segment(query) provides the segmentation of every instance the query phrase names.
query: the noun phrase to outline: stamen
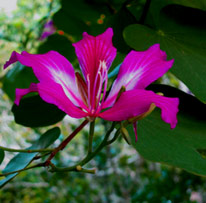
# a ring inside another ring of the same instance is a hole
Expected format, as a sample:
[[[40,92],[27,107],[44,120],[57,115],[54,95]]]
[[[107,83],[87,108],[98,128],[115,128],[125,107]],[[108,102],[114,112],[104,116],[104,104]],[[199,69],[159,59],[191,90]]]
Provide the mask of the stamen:
[[[104,102],[106,94],[108,80],[108,76],[106,62],[104,61],[102,61],[102,75],[100,83],[101,85],[100,84],[101,89],[99,89],[100,91],[99,93],[100,95],[97,95],[98,97],[97,105],[98,104],[100,103],[101,95],[101,90],[103,85],[103,81],[104,83],[104,87],[102,99],[101,104],[97,109],[96,113],[99,113],[101,111],[103,102]]]
[[[100,83],[96,97],[96,105],[98,109],[98,105],[100,101],[101,97],[101,93],[103,82],[103,78],[101,74],[99,74],[100,78]]]
[[[105,70],[106,72],[105,76],[106,75],[104,86],[103,95],[102,99],[101,104],[104,102],[106,94],[107,86],[108,81],[108,77],[107,70]]]
[[[88,96],[87,86],[85,82],[81,76],[77,71],[76,74],[75,72],[77,86],[80,94],[84,103],[84,104],[88,106],[87,100]]]
[[[92,104],[93,105],[91,105],[94,110],[96,108],[98,103],[96,105],[96,103],[95,95],[97,95],[99,91],[99,89],[101,90],[101,70],[102,62],[100,61],[99,65],[95,79],[93,89],[92,102],[91,100]],[[98,84],[97,85],[98,80],[99,77],[100,83]]]
[[[88,100],[87,101],[89,109],[91,110],[91,105],[90,100],[91,102],[90,98],[91,100],[90,86],[91,86],[90,81],[89,74],[87,74],[87,81],[88,85],[87,83],[88,91],[88,99],[87,97]]]

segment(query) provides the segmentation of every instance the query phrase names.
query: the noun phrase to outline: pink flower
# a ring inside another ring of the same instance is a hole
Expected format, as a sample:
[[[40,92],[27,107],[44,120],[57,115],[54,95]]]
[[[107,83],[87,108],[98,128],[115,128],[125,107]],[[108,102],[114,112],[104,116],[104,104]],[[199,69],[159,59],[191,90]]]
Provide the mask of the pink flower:
[[[113,84],[108,96],[106,94],[108,79],[108,71],[116,55],[116,50],[113,46],[112,42],[113,30],[109,27],[104,33],[96,37],[83,33],[83,40],[73,44],[83,74],[83,78],[80,73],[75,72],[70,62],[65,57],[54,51],[51,51],[45,54],[30,54],[24,51],[20,54],[14,51],[9,59],[4,66],[4,68],[17,61],[26,66],[32,67],[33,71],[40,83],[36,84],[32,83],[28,89],[16,89],[16,95],[15,104],[19,104],[21,97],[30,92],[38,92],[41,98],[47,102],[55,105],[70,116],[76,118],[86,117],[92,120],[93,118],[98,117],[111,121],[120,121],[129,119],[146,113],[150,108],[151,104],[154,104],[161,109],[161,117],[165,122],[170,124],[171,128],[175,127],[177,123],[178,102],[178,98],[170,98],[158,95],[151,91],[144,90],[148,85],[160,77],[171,68],[174,60],[166,61],[166,53],[161,50],[159,44],[155,44],[145,51],[140,52],[132,51],[126,56],[121,66],[117,77]],[[117,101],[117,96],[122,86],[126,87],[126,91],[122,93]]]
[[[56,31],[56,29],[54,25],[52,20],[49,20],[49,21],[45,23],[43,31],[40,37],[40,40],[44,40],[45,39],[49,36],[55,33]]]

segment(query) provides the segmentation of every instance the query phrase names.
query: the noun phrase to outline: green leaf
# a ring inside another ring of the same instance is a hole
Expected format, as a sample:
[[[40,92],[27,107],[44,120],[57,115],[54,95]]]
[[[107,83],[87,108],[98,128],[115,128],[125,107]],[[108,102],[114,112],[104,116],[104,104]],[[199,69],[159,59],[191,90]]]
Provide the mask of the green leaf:
[[[26,168],[33,160],[38,153],[18,153],[17,155],[12,158],[3,171],[3,173],[7,173],[18,170]],[[27,149],[41,149],[46,148],[56,141],[58,138],[60,134],[60,130],[58,127],[54,127],[56,128],[51,129],[46,132],[30,147]],[[7,183],[13,179],[19,173],[17,173],[6,176],[7,177],[1,180],[0,181],[0,188],[1,188]]]
[[[153,0],[150,5],[150,8],[151,12],[157,13],[158,12],[164,7],[168,6],[166,5],[170,5],[174,4],[183,6],[192,8],[197,9],[204,10],[205,12],[206,8],[206,1],[204,0],[188,0],[190,1],[186,0],[169,0],[165,1],[159,0]]]
[[[168,2],[167,0],[168,4],[176,4],[189,7],[203,10],[205,11],[206,9],[206,1],[204,0],[197,0],[199,1],[195,0],[188,0],[190,1],[186,0],[168,0]]]
[[[18,88],[28,88],[31,83],[37,83],[38,81],[33,73],[32,69],[24,66],[19,63],[16,63],[14,67],[8,71],[8,73],[4,76],[3,81],[3,88],[4,92],[8,95],[10,99],[14,101],[15,97],[15,89]]]
[[[117,49],[119,51],[123,53],[128,53],[128,52],[130,49],[125,42],[123,37],[122,33],[125,27],[129,25],[137,22],[136,19],[130,12],[126,7],[122,7],[119,11],[110,17],[107,23],[107,27],[112,27],[114,31],[114,35],[113,40],[112,39],[114,45]]]
[[[150,5],[149,10],[147,15],[145,24],[152,26],[152,24],[158,25],[160,23],[159,20],[159,14],[161,10],[162,9],[167,6],[170,5],[178,5],[192,8],[197,9],[204,10],[205,12],[206,8],[206,1],[204,0],[184,0],[168,0],[164,1],[160,0],[152,0]]]
[[[87,25],[85,23],[78,19],[70,15],[71,14],[63,9],[61,9],[53,16],[54,23],[58,28],[58,29],[62,30],[68,34],[73,35],[81,36],[82,33],[87,29]]]
[[[206,101],[206,93],[205,89],[206,83],[206,65],[206,21],[203,19],[206,19],[206,13],[200,10],[185,7],[177,5],[171,5],[166,7],[161,11],[160,16],[159,22],[154,29],[140,24],[132,25],[128,26],[124,31],[124,37],[127,44],[138,51],[148,49],[152,45],[156,43],[160,43],[161,47],[167,54],[169,59],[174,58],[175,60],[174,66],[169,70],[186,84],[191,91],[202,101]]]
[[[66,33],[75,37],[75,40],[78,40],[82,38],[82,33],[86,31],[90,33],[91,34],[95,35],[103,32],[104,25],[102,24],[98,24],[98,19],[100,19],[100,15],[102,14],[106,15],[109,14],[108,10],[109,10],[105,4],[106,3],[98,2],[90,3],[86,1],[82,0],[70,1],[66,0],[62,0],[62,9],[61,9],[55,14],[53,18],[55,26],[59,29],[64,31]]]
[[[72,61],[76,59],[74,48],[72,45],[71,41],[69,41],[65,36],[57,35],[59,34],[55,34],[48,37],[46,42],[40,45],[40,47],[38,49],[38,53],[45,53],[51,50],[54,50],[58,52],[64,56],[69,60]]]
[[[175,129],[171,130],[169,125],[162,121],[161,118],[160,111],[156,110],[149,116],[142,120],[138,124],[138,140],[139,141],[135,142],[135,136],[131,127],[130,126],[129,130],[132,140],[132,144],[137,151],[146,159],[151,161],[158,162],[170,165],[181,168],[195,174],[200,175],[206,176],[206,159],[204,153],[206,149],[206,119],[205,115],[206,111],[206,105],[202,103],[197,99],[192,96],[174,88],[166,86],[151,86],[148,88],[154,90],[157,92],[164,92],[165,95],[173,97],[180,97],[180,111],[178,115],[178,123]]]
[[[29,127],[39,127],[51,125],[56,123],[60,121],[64,118],[65,114],[64,112],[59,109],[55,105],[44,102],[38,95],[34,96],[33,96],[21,99],[19,106],[15,104],[13,105],[12,110],[15,120],[16,123]]]
[[[113,71],[108,74],[108,78],[110,78],[116,76],[118,74],[121,64],[120,64],[113,70],[111,70]]]
[[[83,22],[89,21],[93,23],[94,22],[100,17],[100,12],[102,8],[103,7],[99,7],[98,9],[97,5],[100,5],[96,3],[92,4],[84,0],[78,0],[74,1],[62,0],[62,8],[69,14],[77,19],[81,20]]]
[[[4,158],[5,155],[4,150],[0,149],[0,164],[3,162]]]

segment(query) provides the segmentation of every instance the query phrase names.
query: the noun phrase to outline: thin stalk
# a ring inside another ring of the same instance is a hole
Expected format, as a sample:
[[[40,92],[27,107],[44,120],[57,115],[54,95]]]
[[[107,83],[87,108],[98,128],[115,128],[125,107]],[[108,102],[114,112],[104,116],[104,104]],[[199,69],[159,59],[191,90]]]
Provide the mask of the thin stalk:
[[[112,139],[107,141],[107,145],[111,144],[119,137],[120,133],[120,129],[118,129],[115,134],[113,138]]]
[[[34,159],[35,160],[39,159],[48,155],[50,155],[50,152],[47,152],[47,153],[39,155],[40,156],[35,156]]]
[[[52,163],[50,164],[51,168],[50,171],[53,172],[71,172],[69,171],[81,172],[95,174],[96,170],[97,169],[87,169],[83,168],[79,165],[78,164],[74,166],[70,167],[67,167],[63,168],[57,167],[53,164]]]
[[[116,122],[113,122],[111,127],[110,128],[107,132],[103,140],[100,145],[96,148],[96,150],[89,154],[81,161],[75,165],[73,166],[61,168],[55,166],[54,164],[50,163],[51,168],[52,167],[51,171],[53,172],[64,171],[78,171],[77,168],[78,166],[82,166],[81,167],[87,163],[99,153],[102,149],[105,146],[112,143],[115,139],[113,137],[112,142],[110,141],[108,143],[108,139],[111,133],[114,129],[116,124]],[[119,136],[115,136],[113,136],[116,138]],[[115,135],[118,133],[116,131]]]
[[[0,174],[0,177],[5,176],[7,176],[11,174],[22,172],[33,168],[42,167],[44,166],[44,163],[39,163],[41,164],[37,164],[29,167],[14,171],[6,173]]]
[[[50,152],[54,150],[55,149],[49,149],[51,148],[45,149],[17,149],[9,148],[1,146],[0,145],[0,149],[5,150],[3,151],[16,152],[28,153],[43,152]]]
[[[111,127],[110,128],[107,132],[103,140],[100,144],[96,149],[96,150],[90,153],[88,153],[86,157],[81,161],[75,165],[70,167],[63,167],[65,168],[56,167],[51,161],[51,160],[56,154],[58,152],[64,148],[72,139],[88,122],[86,119],[75,131],[71,134],[56,148],[52,152],[49,157],[45,162],[41,163],[22,169],[6,173],[2,174],[0,174],[0,178],[2,176],[6,176],[12,174],[17,173],[28,170],[33,168],[50,166],[51,167],[50,171],[53,172],[63,172],[74,171],[79,172],[90,173],[95,174],[96,169],[86,169],[82,167],[98,154],[105,146],[110,144],[114,142],[118,137],[120,132],[120,129],[117,130],[114,136],[111,140],[108,140],[110,136],[110,135],[114,129],[117,122],[113,122]],[[91,130],[90,129],[91,134],[94,134],[94,123],[92,124],[90,124]],[[126,124],[128,124],[127,121]]]
[[[140,24],[144,24],[144,22],[146,18],[148,12],[151,2],[151,0],[146,0],[146,3],[145,3],[143,11],[141,17],[139,21]]]
[[[50,164],[50,162],[53,158],[59,151],[64,149],[66,146],[77,134],[79,132],[86,126],[89,121],[87,120],[86,120],[81,124],[80,125],[80,126],[73,131],[58,147],[53,150],[49,157],[45,162],[45,166],[51,165]]]
[[[93,139],[94,133],[95,124],[95,120],[91,122],[90,123],[89,138],[89,139],[88,154],[92,153],[93,149],[92,148]]]

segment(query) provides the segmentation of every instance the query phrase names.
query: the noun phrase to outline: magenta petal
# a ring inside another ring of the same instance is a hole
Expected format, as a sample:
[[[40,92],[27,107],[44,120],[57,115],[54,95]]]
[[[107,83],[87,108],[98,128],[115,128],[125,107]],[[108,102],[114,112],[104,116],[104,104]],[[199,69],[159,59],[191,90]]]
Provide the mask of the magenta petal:
[[[137,90],[132,90],[124,92],[122,94],[118,100],[114,105],[114,106],[107,110],[99,114],[100,117],[106,120],[115,121],[119,121],[126,120],[133,117],[138,116],[148,111],[150,107],[151,104],[153,103],[158,107],[161,109],[161,116],[162,118],[165,122],[170,124],[171,128],[175,127],[177,123],[177,116],[179,100],[178,98],[170,98],[158,95],[151,91],[144,90],[140,90],[136,89]]]
[[[62,86],[58,84],[49,84],[49,85],[45,83],[40,83],[38,84],[37,85],[39,94],[42,99],[47,102],[55,105],[60,109],[70,116],[76,118],[80,118],[88,116],[88,114],[74,105],[68,98],[64,91],[63,90]]]
[[[29,88],[27,89],[19,89],[17,88],[15,92],[16,96],[14,103],[17,105],[19,105],[21,98],[25,95],[31,92],[38,92],[37,85],[38,84],[32,83],[31,83]]]
[[[86,81],[88,79],[87,77],[89,76],[91,86],[92,85],[93,85],[97,74],[100,63],[100,61],[105,61],[108,70],[116,56],[116,48],[114,48],[112,43],[113,29],[109,28],[103,33],[95,37],[87,34],[88,33],[83,33],[83,38],[82,40],[72,45],[75,47],[75,51],[83,73]]]
[[[135,51],[131,51],[124,60],[120,68],[117,78],[114,83],[111,90],[106,102],[104,105],[106,107],[111,106],[114,102],[118,93],[122,86],[123,86],[127,89],[125,90],[138,89],[143,89],[153,82],[159,78],[172,67],[174,60],[167,61],[166,58],[166,54],[164,51],[160,50],[160,45],[158,44],[154,44],[156,45],[151,46],[148,50],[140,52]]]
[[[55,33],[56,29],[54,25],[52,20],[49,20],[49,21],[45,23],[44,27],[43,32],[41,35],[40,40],[42,40],[46,39],[46,38],[54,33]]]
[[[84,103],[82,102],[80,94],[79,94],[75,79],[75,73],[73,68],[71,64],[65,57],[54,51],[51,51],[45,54],[30,54],[24,51],[20,54],[16,52],[13,52],[10,58],[6,63],[4,66],[4,68],[8,67],[9,65],[18,61],[22,64],[26,66],[32,67],[34,73],[40,83],[47,83],[49,87],[49,85],[60,84],[68,98],[76,105],[81,107],[85,107]]]
[[[7,63],[4,64],[4,69],[5,69],[12,64],[18,61],[17,53],[18,55],[18,53],[14,51],[13,51],[11,55],[9,60],[5,62]]]

